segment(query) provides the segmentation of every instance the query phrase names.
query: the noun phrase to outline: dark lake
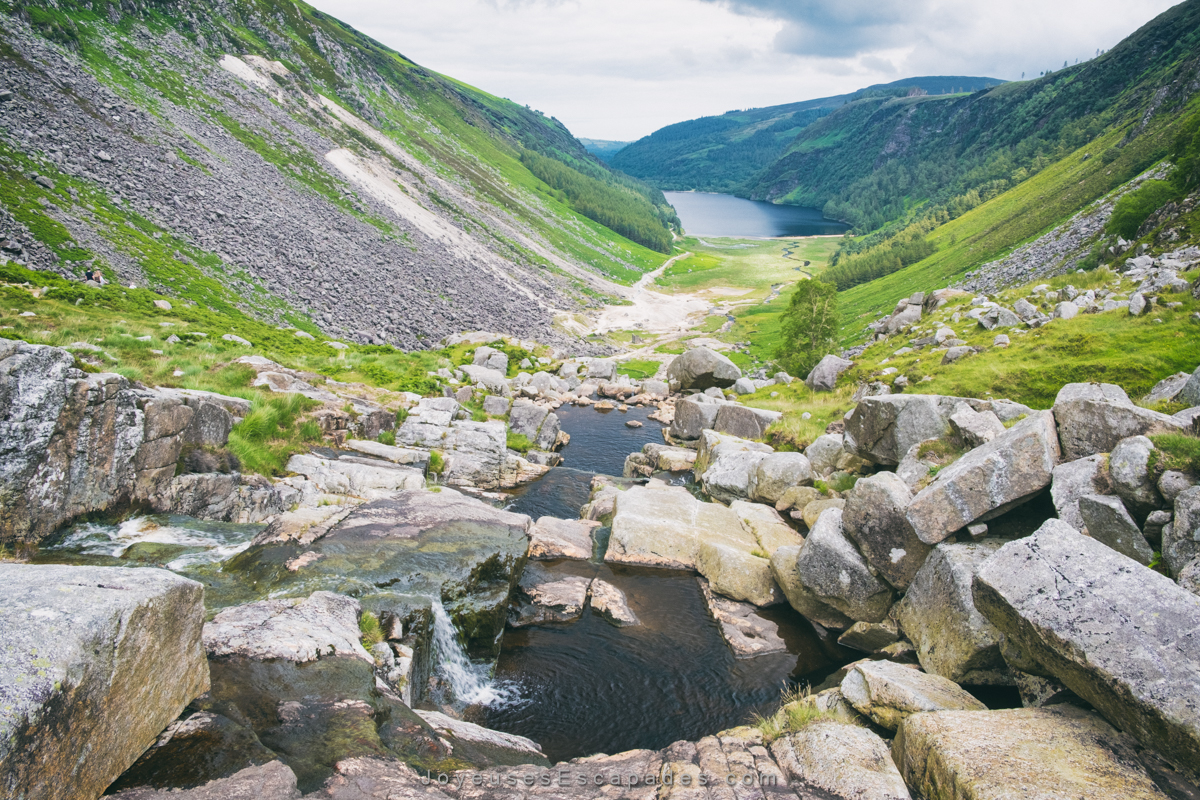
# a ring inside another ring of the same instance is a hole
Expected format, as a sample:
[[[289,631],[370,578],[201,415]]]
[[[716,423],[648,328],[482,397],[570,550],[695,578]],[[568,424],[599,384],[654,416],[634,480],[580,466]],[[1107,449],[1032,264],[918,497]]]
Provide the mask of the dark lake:
[[[820,209],[747,200],[729,195],[697,192],[664,192],[668,202],[674,206],[687,234],[697,236],[759,238],[794,236],[835,235],[844,233],[849,227],[843,223],[824,218]]]

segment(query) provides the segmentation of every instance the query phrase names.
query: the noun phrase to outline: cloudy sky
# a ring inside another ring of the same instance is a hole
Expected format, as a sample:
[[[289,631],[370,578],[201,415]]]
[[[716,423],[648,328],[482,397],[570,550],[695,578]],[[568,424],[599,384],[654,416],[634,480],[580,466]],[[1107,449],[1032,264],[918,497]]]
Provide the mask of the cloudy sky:
[[[920,75],[973,75],[1015,80],[1094,56],[1098,49],[1107,49],[1170,6],[1176,0],[436,0],[315,0],[314,5],[358,28],[424,66],[559,118],[579,137],[633,141],[667,124],[737,108],[758,107],[844,93],[866,86]]]

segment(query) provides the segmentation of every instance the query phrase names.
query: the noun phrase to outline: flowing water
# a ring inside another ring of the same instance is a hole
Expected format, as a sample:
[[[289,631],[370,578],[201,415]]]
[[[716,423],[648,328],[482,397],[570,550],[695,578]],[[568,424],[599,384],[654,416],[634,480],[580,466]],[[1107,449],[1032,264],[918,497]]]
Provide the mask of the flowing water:
[[[469,709],[468,716],[486,726],[537,740],[551,760],[558,761],[600,752],[613,753],[636,748],[659,749],[681,739],[694,739],[753,720],[754,715],[773,712],[782,690],[801,681],[818,682],[848,659],[833,640],[822,640],[806,620],[786,605],[760,611],[760,615],[777,624],[788,652],[741,660],[735,658],[706,607],[697,577],[693,573],[603,564],[600,551],[592,562],[548,562],[542,567],[557,575],[604,579],[622,591],[642,624],[619,629],[587,608],[576,622],[506,630],[490,691],[501,691],[504,698]],[[647,418],[650,409],[598,412],[591,408],[564,406],[556,412],[572,440],[563,451],[565,465],[515,492],[509,510],[537,517],[575,518],[588,497],[593,474],[621,475],[625,457],[650,442],[662,443],[662,424]],[[623,423],[637,418],[645,427],[630,429]],[[684,476],[661,476],[683,485]]]
[[[555,760],[635,748],[660,748],[680,739],[695,738],[751,721],[753,715],[773,710],[781,689],[801,681],[818,681],[848,659],[832,640],[822,640],[807,622],[785,605],[759,612],[778,626],[788,652],[742,660],[734,658],[707,609],[694,573],[603,564],[605,529],[601,529],[595,557],[589,562],[552,562],[542,565],[553,573],[603,579],[623,591],[642,624],[619,629],[587,609],[576,622],[505,631],[497,664],[471,663],[441,603],[433,603],[435,655],[439,676],[472,719],[497,729],[531,737]],[[262,599],[221,570],[221,563],[245,549],[263,526],[206,522],[174,515],[150,515],[112,523],[84,522],[66,529],[34,558],[39,563],[164,567],[204,583],[210,608]],[[661,424],[647,418],[650,409],[602,412],[568,405],[557,412],[572,441],[564,449],[565,465],[513,493],[507,507],[535,518],[546,515],[572,519],[587,500],[593,475],[621,475],[625,457],[649,442],[662,442]],[[644,423],[640,429],[624,426],[632,418]],[[678,484],[689,482],[682,476],[664,476]]]
[[[820,209],[747,200],[729,195],[699,192],[665,192],[666,199],[675,208],[687,234],[696,236],[751,238],[765,238],[824,235],[840,235],[850,228],[846,224],[825,218]]]

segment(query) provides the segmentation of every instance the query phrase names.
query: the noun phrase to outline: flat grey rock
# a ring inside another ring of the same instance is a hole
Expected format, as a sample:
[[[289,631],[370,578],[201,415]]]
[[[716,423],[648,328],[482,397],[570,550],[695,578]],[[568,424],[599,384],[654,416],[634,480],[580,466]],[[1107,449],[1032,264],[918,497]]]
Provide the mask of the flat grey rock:
[[[7,796],[32,800],[100,796],[110,783],[131,766],[186,705],[209,688],[208,667],[200,637],[205,613],[202,585],[163,570],[12,564],[0,564],[0,583],[4,588],[4,602],[0,610],[0,783]]]
[[[1196,705],[1194,687],[1200,684],[1200,599],[1164,576],[1146,568],[1057,520],[1050,520],[1031,536],[1006,544],[982,566],[974,582],[975,605],[993,624],[1048,672],[1097,709],[1112,723],[1182,766],[1200,765],[1200,706]]]

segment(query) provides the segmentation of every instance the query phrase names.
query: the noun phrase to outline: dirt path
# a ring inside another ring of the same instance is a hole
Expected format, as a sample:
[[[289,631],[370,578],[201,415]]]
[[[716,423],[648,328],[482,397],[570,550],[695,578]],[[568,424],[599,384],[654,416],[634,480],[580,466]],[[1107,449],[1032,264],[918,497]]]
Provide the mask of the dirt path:
[[[691,329],[712,307],[712,302],[691,294],[666,295],[649,289],[650,284],[676,261],[691,256],[690,251],[671,258],[659,268],[643,276],[630,290],[626,297],[632,304],[607,306],[599,316],[593,330],[599,334],[617,330],[638,330],[657,335],[680,333]]]

